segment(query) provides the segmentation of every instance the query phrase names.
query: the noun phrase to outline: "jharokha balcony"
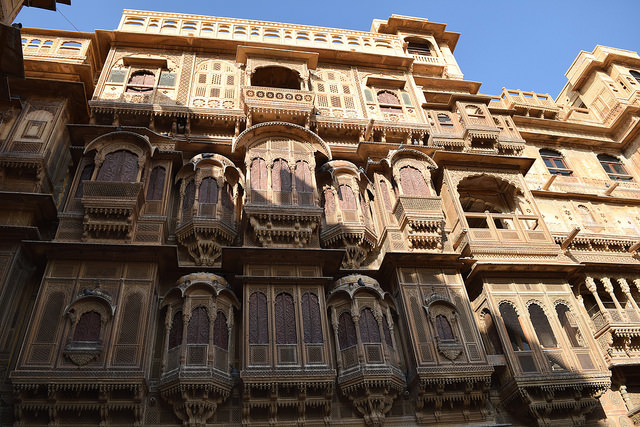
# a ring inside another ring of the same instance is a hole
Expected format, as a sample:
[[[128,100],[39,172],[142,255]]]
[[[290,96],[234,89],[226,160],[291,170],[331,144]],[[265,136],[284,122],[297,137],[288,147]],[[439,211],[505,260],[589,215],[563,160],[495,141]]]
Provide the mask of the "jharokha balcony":
[[[288,119],[301,124],[305,124],[313,111],[315,95],[313,92],[301,90],[269,87],[249,86],[242,89],[242,97],[247,113],[251,118],[253,123],[258,122]]]
[[[628,279],[622,276],[614,277],[593,277],[587,276],[581,291],[581,296],[588,314],[591,320],[592,331],[602,350],[606,361],[612,366],[632,364],[640,362],[640,310],[638,303],[640,296],[640,278]]]
[[[442,234],[444,223],[444,217],[441,207],[441,197],[429,197],[400,195],[393,209],[393,213],[403,234],[409,245],[410,249],[442,249]]]
[[[133,233],[135,222],[144,200],[142,189],[144,183],[137,182],[83,181],[83,195],[81,200],[85,213],[83,222],[84,226],[84,238],[104,238],[130,241]]]

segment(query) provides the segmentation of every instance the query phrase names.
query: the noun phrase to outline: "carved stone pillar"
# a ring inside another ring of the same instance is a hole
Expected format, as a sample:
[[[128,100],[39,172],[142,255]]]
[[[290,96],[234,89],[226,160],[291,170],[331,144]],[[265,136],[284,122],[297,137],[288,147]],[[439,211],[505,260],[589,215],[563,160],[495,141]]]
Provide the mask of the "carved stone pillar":
[[[613,285],[611,281],[608,277],[603,277],[599,279],[602,281],[602,282],[604,286],[604,290],[609,294],[616,307],[616,308],[620,315],[621,319],[624,318],[623,315],[623,309],[616,297],[614,292],[613,289]]]
[[[630,288],[628,283],[625,278],[617,278],[617,283],[620,285],[621,289],[627,298],[628,300],[636,311],[640,311],[640,308],[639,308],[630,291]]]
[[[338,320],[336,310],[332,305],[331,310],[331,315],[334,339],[337,351],[339,355],[336,359],[337,359],[338,372],[341,372],[343,367],[342,364],[342,358],[339,340],[338,329]]]
[[[361,364],[365,363],[365,354],[364,347],[360,333],[359,320],[359,313],[356,313],[356,314],[352,316],[354,323],[356,331],[357,342],[358,352],[358,358],[359,364]]]
[[[597,287],[595,282],[592,277],[585,277],[585,284],[587,288],[592,294],[595,299],[601,313],[602,313],[604,318],[607,323],[611,323],[611,316],[605,308],[597,292]]]

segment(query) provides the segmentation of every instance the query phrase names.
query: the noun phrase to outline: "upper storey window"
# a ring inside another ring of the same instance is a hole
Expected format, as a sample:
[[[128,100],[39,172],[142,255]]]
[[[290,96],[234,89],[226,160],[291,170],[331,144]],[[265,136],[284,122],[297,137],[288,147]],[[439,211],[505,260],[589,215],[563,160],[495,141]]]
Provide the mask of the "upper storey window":
[[[629,72],[632,77],[636,80],[636,82],[640,83],[640,72],[639,72],[635,70],[630,70]]]
[[[407,50],[408,53],[414,55],[433,56],[432,48],[430,43],[426,41],[418,39],[413,39],[409,40],[408,39]]]
[[[350,80],[345,74],[337,71],[322,71],[316,74],[318,75],[313,77],[314,88],[317,93],[316,101],[321,115],[330,115],[340,117],[345,115],[348,117],[355,117],[356,113],[356,106],[354,98],[354,90]]]
[[[300,90],[301,86],[300,78],[298,73],[288,68],[277,66],[269,66],[256,69],[251,77],[251,86],[257,86]]]
[[[393,92],[386,90],[377,93],[377,100],[380,107],[380,110],[384,112],[397,113],[399,114],[402,113],[402,107],[400,101],[396,95]]]
[[[568,168],[564,160],[563,156],[559,153],[554,150],[540,150],[540,154],[549,172],[554,175],[559,175],[568,176],[572,175],[572,170]]]
[[[633,181],[633,177],[626,171],[621,160],[613,156],[605,154],[598,154],[598,159],[603,168],[611,180],[620,181]]]
[[[149,92],[153,91],[155,84],[155,76],[152,72],[145,70],[132,73],[127,84],[126,93],[140,93]]]
[[[388,87],[383,88],[367,87],[364,90],[365,100],[367,104],[368,112],[374,116],[377,116],[385,120],[389,120],[394,121],[407,119],[412,120],[416,118],[412,102],[409,93],[402,89],[396,89]]]
[[[133,182],[137,181],[138,169],[138,158],[135,154],[125,150],[119,150],[105,155],[105,159],[100,168],[97,177],[96,181],[127,182]]]

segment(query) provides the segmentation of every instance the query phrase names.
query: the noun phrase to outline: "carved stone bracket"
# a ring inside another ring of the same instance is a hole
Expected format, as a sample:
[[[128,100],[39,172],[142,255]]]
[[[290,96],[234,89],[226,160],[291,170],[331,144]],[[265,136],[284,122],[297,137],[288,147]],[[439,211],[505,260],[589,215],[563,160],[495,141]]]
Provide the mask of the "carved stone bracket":
[[[189,254],[197,265],[212,265],[217,262],[221,255],[222,247],[230,245],[236,237],[236,232],[234,228],[222,221],[213,219],[202,219],[194,218],[180,226],[176,232],[176,236],[179,243],[186,248]]]
[[[305,247],[309,245],[319,227],[322,212],[322,208],[301,208],[293,209],[289,212],[285,212],[281,209],[268,209],[263,210],[255,206],[245,206],[245,210],[249,218],[249,223],[253,231],[256,242],[265,247]]]

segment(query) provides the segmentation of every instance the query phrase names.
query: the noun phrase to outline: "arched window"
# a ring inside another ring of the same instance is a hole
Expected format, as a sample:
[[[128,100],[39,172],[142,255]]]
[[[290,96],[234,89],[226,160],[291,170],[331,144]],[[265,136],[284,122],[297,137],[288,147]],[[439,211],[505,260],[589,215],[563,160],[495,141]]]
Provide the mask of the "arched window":
[[[560,323],[572,347],[584,347],[585,345],[582,337],[575,317],[566,304],[556,304],[556,312]]]
[[[150,177],[147,191],[146,200],[162,200],[166,172],[164,167],[158,166],[152,169]]]
[[[304,342],[307,344],[318,344],[323,342],[320,312],[318,297],[312,293],[308,292],[302,295],[302,312],[304,332]]]
[[[468,117],[474,119],[483,119],[484,117],[484,113],[480,107],[472,105],[469,105],[465,106],[465,111]]]
[[[514,351],[526,351],[531,350],[523,331],[518,314],[516,312],[514,307],[508,303],[504,302],[500,304],[499,309],[500,313],[505,325],[512,347]]]
[[[73,337],[73,341],[78,342],[95,342],[99,341],[101,329],[101,317],[99,313],[95,311],[90,311],[82,314],[76,326]]]
[[[260,292],[254,292],[249,299],[249,344],[268,344],[268,329],[267,306],[266,296]]]
[[[251,189],[254,190],[263,191],[267,189],[267,171],[265,159],[257,158],[252,160],[250,173],[251,173],[250,179]]]
[[[399,114],[402,113],[402,109],[400,101],[396,95],[392,92],[384,90],[377,93],[377,98],[380,110],[384,112],[397,113]]]
[[[385,340],[386,345],[391,348],[393,348],[393,342],[389,325],[386,315],[383,314],[383,332]]]
[[[209,319],[206,308],[202,307],[197,307],[192,312],[187,329],[187,344],[209,344]]]
[[[344,350],[353,346],[357,345],[357,340],[355,326],[350,313],[344,312],[339,316],[338,329],[338,338],[340,350]]]
[[[540,155],[548,170],[550,174],[568,176],[572,175],[572,170],[568,168],[564,160],[563,156],[559,153],[555,151],[546,149],[540,150]]]
[[[349,185],[344,184],[339,186],[338,191],[338,196],[341,210],[345,211],[346,210],[351,210],[355,211],[357,209],[357,205],[354,193],[352,189]]]
[[[296,330],[295,313],[293,298],[290,294],[285,293],[281,293],[276,296],[274,305],[275,317],[275,322],[276,344],[297,344]]]
[[[285,192],[291,192],[291,172],[288,163],[282,159],[278,159],[273,162],[271,181],[272,185],[272,191]]]
[[[404,166],[400,171],[400,183],[404,195],[428,197],[429,195],[429,189],[421,172],[416,168],[409,166]]]
[[[408,41],[407,48],[407,53],[414,55],[432,56],[431,47],[429,42],[423,40],[419,40],[415,39],[417,40]]]
[[[301,86],[299,73],[286,67],[276,66],[267,66],[256,69],[251,76],[251,85],[254,86],[300,90]]]
[[[360,336],[363,343],[381,343],[380,333],[378,324],[370,308],[365,308],[361,310],[359,323],[360,331]]]
[[[233,195],[233,190],[230,184],[226,182],[225,182],[223,187],[222,196],[222,205],[224,209],[231,210],[231,212],[234,208]]]
[[[445,316],[440,314],[436,316],[435,321],[437,334],[440,340],[453,340],[455,339],[449,320]]]
[[[183,213],[189,213],[193,207],[195,200],[195,184],[193,180],[186,185],[182,208]]]
[[[592,225],[596,224],[596,221],[593,215],[589,209],[589,208],[584,205],[577,205],[577,210],[581,218],[583,226],[584,225]]]
[[[298,193],[313,193],[313,185],[311,175],[311,171],[309,166],[307,162],[303,161],[298,161],[296,164],[295,170],[296,188]]]
[[[540,343],[543,347],[550,348],[557,348],[557,342],[550,324],[544,311],[536,302],[529,305],[528,309],[532,325]]]
[[[640,72],[634,70],[630,70],[629,72],[632,77],[639,83],[640,83]]]
[[[136,182],[138,173],[138,157],[132,152],[124,150],[119,150],[106,154],[106,155],[98,173],[96,180],[98,181],[121,182]]]
[[[85,165],[82,171],[78,184],[76,192],[74,198],[82,198],[83,194],[83,182],[91,180],[95,166],[92,162],[91,164]]]
[[[453,127],[453,123],[449,115],[442,113],[441,113],[436,116],[441,127]]]
[[[218,188],[217,181],[212,177],[207,177],[202,180],[200,185],[199,192],[199,204],[211,204],[215,205],[218,201]]]
[[[213,339],[214,345],[224,350],[228,350],[228,331],[227,320],[225,315],[222,311],[218,311],[214,323],[214,334]]]
[[[624,167],[621,160],[613,156],[605,154],[599,154],[597,157],[600,163],[607,174],[611,180],[620,181],[633,181],[633,178],[628,173]]]
[[[183,332],[183,315],[181,311],[178,311],[173,317],[171,327],[169,334],[169,339],[168,348],[171,349],[176,347],[182,344]]]
[[[126,91],[128,93],[139,93],[150,92],[154,89],[155,81],[155,76],[152,72],[144,70],[145,71],[139,71],[132,73],[127,84]]]
[[[335,212],[335,197],[332,189],[331,188],[327,188],[324,192],[324,204],[325,216],[330,216],[334,214]]]
[[[501,342],[492,317],[488,309],[484,309],[481,314],[482,316],[481,332],[484,339],[488,354],[502,354],[504,353]]]

